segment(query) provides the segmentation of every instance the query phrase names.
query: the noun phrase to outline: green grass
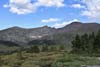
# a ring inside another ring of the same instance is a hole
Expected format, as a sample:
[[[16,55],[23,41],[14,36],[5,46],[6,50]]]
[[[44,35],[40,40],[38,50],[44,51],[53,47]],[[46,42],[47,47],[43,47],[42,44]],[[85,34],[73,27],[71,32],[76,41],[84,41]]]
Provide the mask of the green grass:
[[[37,54],[35,53],[27,53],[23,51],[22,54],[22,58],[20,59],[18,59],[18,57],[17,53],[14,53],[10,55],[2,55],[0,58],[0,62],[2,62],[2,64],[0,64],[0,67],[49,67],[50,64],[51,66],[52,67],[82,67],[82,65],[100,65],[100,60],[96,57],[81,56],[80,55],[70,54],[62,52],[41,52]]]

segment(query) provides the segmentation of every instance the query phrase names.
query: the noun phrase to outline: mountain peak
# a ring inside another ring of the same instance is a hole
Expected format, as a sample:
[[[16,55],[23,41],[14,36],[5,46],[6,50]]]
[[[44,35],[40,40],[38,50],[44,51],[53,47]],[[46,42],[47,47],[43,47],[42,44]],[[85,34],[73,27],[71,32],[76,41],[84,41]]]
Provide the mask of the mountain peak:
[[[14,29],[20,29],[22,27],[14,26],[10,28]]]
[[[44,26],[42,27],[44,28],[50,28],[46,25]]]
[[[10,30],[24,30],[26,28],[22,28],[17,26],[13,26],[13,27],[8,28],[1,31]]]
[[[50,27],[46,25],[42,27],[39,28],[46,29],[55,29],[51,27]]]
[[[67,25],[64,27],[62,28],[70,27],[79,26],[84,23],[80,22],[76,21],[77,22],[73,22],[68,25]]]
[[[72,24],[82,24],[82,22],[77,22],[79,21],[75,22],[70,23]]]

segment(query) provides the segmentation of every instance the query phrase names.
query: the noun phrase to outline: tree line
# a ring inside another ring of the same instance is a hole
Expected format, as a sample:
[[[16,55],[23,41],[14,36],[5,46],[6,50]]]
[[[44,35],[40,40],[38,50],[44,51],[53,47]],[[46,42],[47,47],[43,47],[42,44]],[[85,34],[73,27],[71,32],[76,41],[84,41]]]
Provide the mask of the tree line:
[[[72,51],[70,52],[80,54],[80,53],[83,54],[87,54],[100,53],[100,30],[96,33],[93,32],[89,34],[86,33],[82,35],[78,35],[78,33],[72,41]]]
[[[57,46],[55,45],[53,46],[52,44],[51,46],[46,44],[42,45],[41,46],[39,45],[33,45],[28,49],[26,49],[26,52],[30,53],[34,53],[47,52],[57,51],[61,51],[65,50],[65,49],[64,45]]]

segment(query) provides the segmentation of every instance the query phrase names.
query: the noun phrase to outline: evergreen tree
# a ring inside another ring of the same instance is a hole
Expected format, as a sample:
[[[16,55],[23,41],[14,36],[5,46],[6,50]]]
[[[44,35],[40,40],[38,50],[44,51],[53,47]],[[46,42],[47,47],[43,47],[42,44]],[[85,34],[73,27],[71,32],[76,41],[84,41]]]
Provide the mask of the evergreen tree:
[[[36,45],[31,48],[34,54],[35,53],[39,53],[40,51],[39,47]]]
[[[88,34],[85,33],[85,34],[81,36],[81,45],[82,43],[81,48],[82,52],[89,52],[89,46],[90,48],[89,43],[89,39]]]
[[[32,46],[31,47],[31,48],[27,50],[27,52],[32,53],[39,53],[40,51],[39,47],[36,45]]]
[[[85,53],[83,54],[90,53],[88,54],[96,53],[100,53],[100,31],[99,30],[95,36],[94,32],[93,32],[90,34],[89,35],[87,34],[81,35],[83,36],[76,35],[75,39],[72,41],[72,46],[73,44],[72,48],[72,52],[77,53]]]
[[[94,52],[94,48],[93,50],[94,45],[93,47],[94,43],[95,35],[93,31],[89,36],[89,49],[88,49],[90,54]]]
[[[77,34],[75,38],[72,42],[72,46],[73,44],[72,49],[73,47],[72,52],[77,53],[81,50],[82,42],[81,44],[80,36]]]
[[[95,52],[100,52],[100,31],[98,31],[94,40],[94,44],[93,47]]]

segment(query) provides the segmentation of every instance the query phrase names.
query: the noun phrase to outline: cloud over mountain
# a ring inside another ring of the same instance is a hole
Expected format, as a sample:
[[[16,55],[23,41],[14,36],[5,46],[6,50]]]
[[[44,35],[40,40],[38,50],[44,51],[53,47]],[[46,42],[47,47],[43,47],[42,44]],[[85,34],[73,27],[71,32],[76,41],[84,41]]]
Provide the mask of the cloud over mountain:
[[[60,21],[60,19],[56,18],[50,18],[48,19],[44,19],[40,21],[44,23],[55,22]]]
[[[78,22],[80,20],[76,19],[74,19],[70,21],[66,21],[61,23],[57,23],[52,26],[52,27],[59,28],[63,27],[73,22]]]

